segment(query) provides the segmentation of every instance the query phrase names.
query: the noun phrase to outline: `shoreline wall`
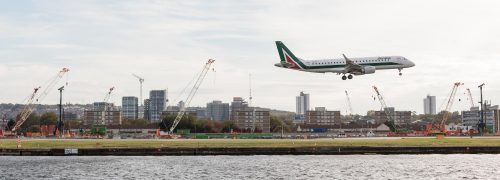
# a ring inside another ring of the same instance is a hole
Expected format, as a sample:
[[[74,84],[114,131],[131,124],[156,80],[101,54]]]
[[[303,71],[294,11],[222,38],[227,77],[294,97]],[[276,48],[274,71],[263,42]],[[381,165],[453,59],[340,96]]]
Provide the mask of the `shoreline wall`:
[[[385,155],[396,154],[482,154],[500,154],[500,147],[468,147],[465,146],[461,147],[299,147],[277,148],[101,148],[79,149],[72,148],[66,149],[57,148],[51,149],[0,149],[0,156],[201,156],[224,155],[342,155],[365,154],[381,154]]]

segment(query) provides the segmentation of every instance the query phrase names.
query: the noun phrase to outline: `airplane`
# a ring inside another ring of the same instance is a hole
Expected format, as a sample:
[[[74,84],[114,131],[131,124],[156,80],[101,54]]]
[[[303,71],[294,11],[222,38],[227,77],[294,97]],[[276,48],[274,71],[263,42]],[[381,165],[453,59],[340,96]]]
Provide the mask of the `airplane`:
[[[376,70],[395,69],[399,69],[399,75],[402,76],[401,69],[408,68],[415,66],[414,63],[402,56],[388,56],[372,57],[350,58],[343,54],[343,59],[331,59],[309,60],[305,60],[297,57],[280,41],[276,41],[276,45],[278,50],[281,61],[275,64],[277,67],[315,73],[337,73],[337,75],[342,75],[342,80],[352,79],[354,75],[374,74]]]

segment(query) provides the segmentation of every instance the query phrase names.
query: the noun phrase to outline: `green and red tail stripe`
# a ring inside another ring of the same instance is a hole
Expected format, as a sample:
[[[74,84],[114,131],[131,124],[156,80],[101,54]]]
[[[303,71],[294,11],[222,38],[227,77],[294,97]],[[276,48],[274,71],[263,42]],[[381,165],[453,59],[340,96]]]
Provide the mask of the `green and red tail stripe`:
[[[280,56],[281,62],[284,63],[290,64],[293,65],[289,68],[296,69],[305,69],[308,67],[294,55],[281,41],[276,41],[276,45]]]

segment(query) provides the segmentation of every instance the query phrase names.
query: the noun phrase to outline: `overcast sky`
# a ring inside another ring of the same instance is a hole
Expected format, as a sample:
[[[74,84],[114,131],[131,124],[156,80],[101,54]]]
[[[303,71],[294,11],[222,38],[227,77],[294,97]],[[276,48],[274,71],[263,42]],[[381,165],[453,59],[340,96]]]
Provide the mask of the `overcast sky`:
[[[295,111],[295,98],[301,90],[311,94],[311,107],[323,106],[330,110],[341,110],[344,115],[347,108],[344,89],[350,92],[354,113],[366,114],[367,110],[380,110],[380,102],[374,101],[372,85],[378,86],[385,98],[388,105],[400,110],[423,112],[423,98],[428,94],[437,96],[438,110],[456,81],[466,83],[458,92],[453,110],[466,110],[470,104],[465,94],[465,88],[471,88],[475,102],[479,100],[478,84],[486,83],[484,91],[486,99],[498,105],[500,98],[500,1],[423,0],[405,1],[398,0],[380,1],[369,0],[319,1],[217,1],[124,1],[20,1],[0,1],[0,103],[21,103],[31,92],[34,87],[40,85],[56,74],[63,66],[70,69],[69,76],[60,82],[69,82],[64,95],[65,102],[78,103],[89,103],[102,100],[110,86],[117,87],[110,101],[121,104],[121,96],[139,96],[139,82],[130,73],[135,73],[144,77],[144,97],[153,89],[168,89],[171,103],[210,57],[216,59],[215,72],[209,72],[191,106],[205,106],[206,102],[213,100],[231,101],[233,96],[241,96],[247,99],[249,94],[249,72],[252,76],[253,105],[284,110]],[[340,58],[342,53],[352,57],[401,55],[415,62],[416,66],[403,71],[403,76],[398,76],[398,70],[377,71],[374,75],[356,76],[353,80],[343,81],[335,74],[315,74],[279,68],[272,66],[280,60],[275,45],[275,40],[281,40],[299,57],[304,59],[327,58]],[[47,104],[58,104],[58,85],[42,103]]]

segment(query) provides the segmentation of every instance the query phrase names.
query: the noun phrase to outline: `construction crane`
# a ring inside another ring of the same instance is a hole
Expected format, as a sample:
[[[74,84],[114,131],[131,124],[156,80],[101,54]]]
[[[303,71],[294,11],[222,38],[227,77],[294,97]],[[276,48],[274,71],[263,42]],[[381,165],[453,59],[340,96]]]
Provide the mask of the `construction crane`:
[[[64,87],[66,86],[63,86],[59,88],[58,89],[60,95],[59,98],[59,119],[54,130],[54,135],[56,135],[58,131],[59,132],[59,136],[62,137],[63,137],[64,132],[63,125],[64,127],[63,114],[62,97],[62,92],[64,91]]]
[[[347,90],[345,90],[346,98],[347,98],[347,102],[349,110],[349,114],[352,118],[352,112],[353,114],[352,108],[351,101]]]
[[[144,78],[141,77],[135,74],[131,74],[135,77],[138,78],[138,79],[140,83],[140,103],[142,107],[143,105],[143,86]]]
[[[105,121],[106,111],[108,111],[108,105],[107,105],[110,98],[113,90],[114,90],[114,87],[111,87],[107,93],[103,101],[103,107],[104,105],[102,112],[101,121],[102,125],[105,125]]]
[[[176,127],[184,115],[186,111],[186,107],[189,107],[191,101],[199,88],[210,68],[215,61],[216,60],[210,59],[209,59],[204,66],[202,70],[194,84],[187,97],[185,101],[185,106],[181,108],[174,121],[168,133],[171,135],[172,135]]]
[[[447,121],[451,113],[450,111],[457,93],[459,86],[463,85],[463,83],[459,82],[455,82],[457,83],[454,83],[451,91],[447,99],[445,108],[441,111],[443,114],[441,121],[440,120],[438,124],[435,120],[432,124],[432,128],[430,133],[435,134],[444,134],[446,133],[446,129],[445,124]]]
[[[255,125],[256,117],[256,109],[254,106],[252,109],[252,124],[251,133],[254,133],[256,128],[256,123]],[[253,103],[252,105],[252,100],[253,98],[252,93],[251,74],[249,74],[249,107],[252,107]]]
[[[392,115],[390,113],[387,108],[387,106],[383,97],[380,92],[376,86],[373,86],[373,88],[375,91],[378,99],[381,104],[382,111],[385,113],[388,120],[385,122],[383,123],[386,125],[390,128],[391,132],[397,132],[398,130],[395,124],[395,122]]]
[[[16,119],[16,123],[12,129],[12,131],[17,131],[20,127],[27,119],[31,114],[33,112],[35,103],[39,103],[43,101],[43,99],[47,96],[49,92],[69,70],[68,68],[64,68],[58,72],[56,76],[52,78],[43,85],[45,86],[40,86],[34,89],[33,93],[29,96],[26,104],[20,114]],[[41,91],[40,95],[37,93]],[[41,88],[44,87],[44,89]]]
[[[469,88],[465,89],[467,90],[467,94],[470,102],[471,104],[471,108],[474,108],[475,107],[474,102],[472,95],[472,94]]]

